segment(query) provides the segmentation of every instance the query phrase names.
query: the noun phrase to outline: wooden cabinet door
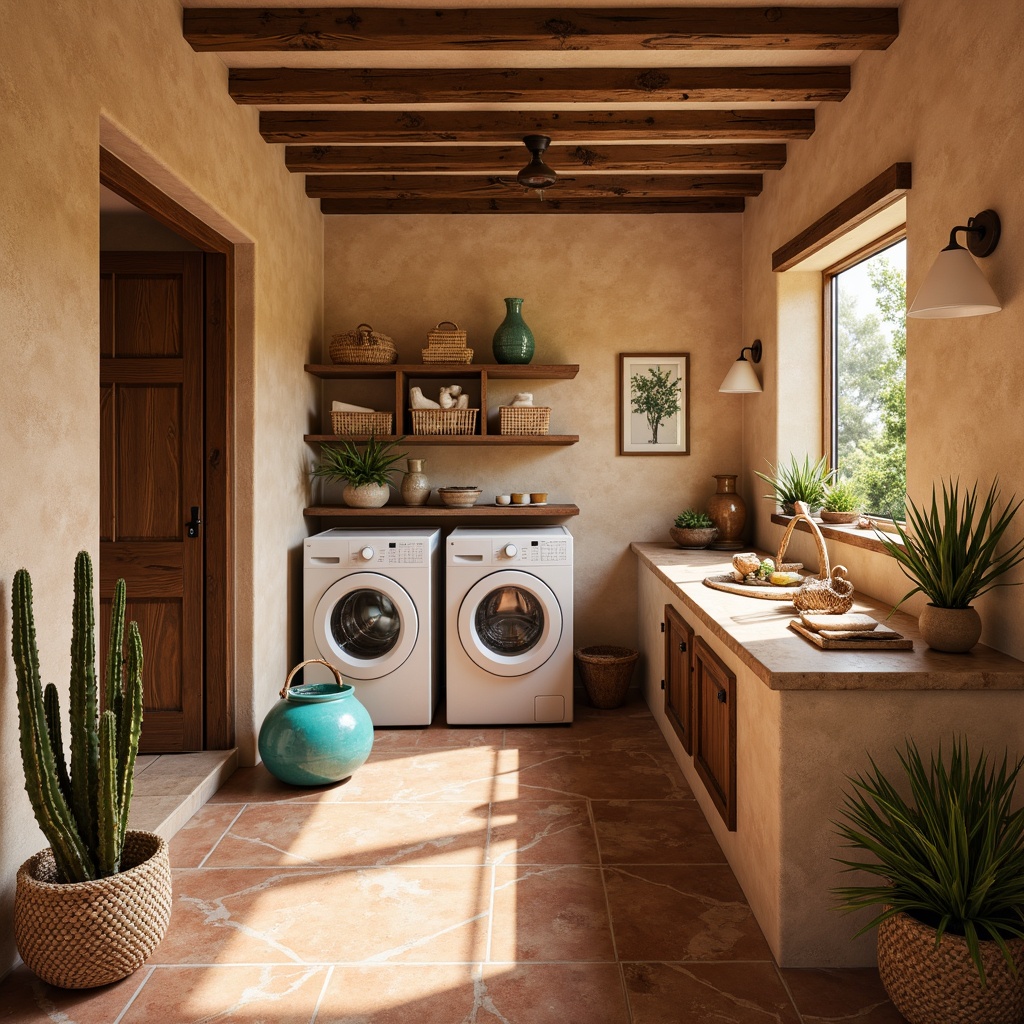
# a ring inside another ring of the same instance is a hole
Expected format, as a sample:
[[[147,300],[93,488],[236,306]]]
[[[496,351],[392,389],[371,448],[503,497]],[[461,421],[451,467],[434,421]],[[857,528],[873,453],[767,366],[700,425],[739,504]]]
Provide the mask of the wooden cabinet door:
[[[693,630],[672,605],[665,605],[665,651],[664,655],[665,691],[664,710],[686,753],[692,753],[692,666]]]
[[[730,831],[736,831],[736,676],[711,649],[701,637],[694,640],[693,682],[694,686],[694,765],[714,804]]]
[[[203,749],[203,550],[200,535],[188,536],[192,507],[202,509],[203,465],[203,257],[201,253],[101,253],[100,293],[101,325],[100,407],[101,413],[101,518],[100,569],[101,661],[105,661],[111,598],[116,578],[125,577],[128,597],[126,619],[138,621],[144,648],[144,719],[140,749],[148,753]]]

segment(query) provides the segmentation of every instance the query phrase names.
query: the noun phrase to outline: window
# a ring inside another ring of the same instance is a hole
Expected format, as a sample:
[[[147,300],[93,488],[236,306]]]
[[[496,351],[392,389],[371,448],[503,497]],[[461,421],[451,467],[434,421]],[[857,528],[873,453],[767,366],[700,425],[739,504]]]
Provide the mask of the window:
[[[866,512],[903,520],[906,485],[906,276],[905,239],[901,231],[858,253],[825,272],[826,300],[826,364],[829,368],[830,461],[840,480],[850,480]]]

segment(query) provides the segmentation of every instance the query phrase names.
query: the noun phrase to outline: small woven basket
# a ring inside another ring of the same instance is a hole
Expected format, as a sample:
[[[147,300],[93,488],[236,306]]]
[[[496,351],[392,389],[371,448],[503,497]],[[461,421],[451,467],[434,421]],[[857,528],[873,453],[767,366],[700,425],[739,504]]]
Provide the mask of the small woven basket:
[[[479,409],[411,409],[412,431],[413,435],[471,435],[475,433]]]
[[[499,410],[500,416],[500,434],[505,435],[546,435],[549,431],[551,408],[534,406],[500,406]]]
[[[59,883],[52,850],[48,847],[27,860],[18,871],[16,881],[14,927],[16,946],[26,965],[45,982],[63,988],[83,989],[106,985],[126,977],[141,967],[164,937],[170,920],[172,896],[167,842],[154,833],[129,830],[126,834],[120,873],[91,882]]]
[[[366,412],[332,411],[331,415],[332,431],[334,435],[373,435],[378,437],[392,434],[393,414],[389,412]]]
[[[393,340],[386,335],[375,331],[369,324],[361,324],[354,330],[333,334],[329,352],[331,360],[336,364],[389,364],[397,361],[397,349]]]
[[[629,648],[599,645],[576,649],[574,656],[579,673],[592,704],[597,708],[610,709],[620,706],[625,699],[632,677],[634,667],[640,652]]]
[[[994,940],[980,942],[987,984],[983,989],[964,937],[945,932],[939,946],[935,944],[936,930],[904,913],[899,913],[879,924],[877,939],[879,976],[896,1009],[912,1024],[1018,1024],[1024,1017],[1024,972],[1013,977]],[[1020,971],[1024,965],[1024,940],[1007,938],[1006,942]]]
[[[428,346],[422,349],[422,362],[427,363],[471,363],[474,351],[466,346],[467,332],[459,328],[457,324],[451,321],[443,321],[428,333]]]

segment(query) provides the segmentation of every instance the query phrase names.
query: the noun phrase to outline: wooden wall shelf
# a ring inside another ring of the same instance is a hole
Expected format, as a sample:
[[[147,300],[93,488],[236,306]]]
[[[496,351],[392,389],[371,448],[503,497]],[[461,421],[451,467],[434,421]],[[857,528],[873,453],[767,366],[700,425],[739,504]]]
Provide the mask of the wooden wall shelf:
[[[467,508],[456,508],[429,504],[425,506],[386,505],[380,508],[356,508],[329,505],[308,507],[303,510],[306,517],[339,518],[369,517],[376,518],[486,518],[515,519],[523,517],[534,518],[564,518],[578,515],[580,510],[576,504],[559,504],[516,506],[498,506],[487,504],[480,504]]]
[[[401,437],[401,445],[432,446],[506,446],[510,445],[533,446],[566,446],[578,443],[579,435],[502,435],[498,434],[478,435],[413,435],[380,435],[376,440],[397,440]],[[369,440],[368,435],[331,435],[309,434],[303,437],[308,442],[318,443],[348,441],[363,443]]]
[[[389,379],[400,373],[415,377],[462,378],[474,378],[483,374],[492,379],[515,380],[536,379],[540,380],[565,379],[574,379],[579,371],[579,364],[491,364],[471,363],[397,364],[305,364],[306,372],[323,379]]]

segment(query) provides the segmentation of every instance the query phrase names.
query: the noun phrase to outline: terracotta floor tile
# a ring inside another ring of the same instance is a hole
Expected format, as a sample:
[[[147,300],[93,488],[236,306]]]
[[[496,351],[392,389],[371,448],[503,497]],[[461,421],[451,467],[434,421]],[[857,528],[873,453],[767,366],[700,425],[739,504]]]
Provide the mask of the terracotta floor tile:
[[[725,858],[698,804],[692,800],[628,800],[602,801],[594,800],[592,806],[603,864],[671,864],[726,863]]]
[[[574,723],[569,725],[549,725],[521,726],[506,728],[504,732],[504,745],[508,748],[545,751],[558,750],[577,752],[581,749],[581,743],[575,732]]]
[[[418,745],[421,735],[428,730],[417,728],[375,728],[373,750],[388,749],[413,749]]]
[[[134,974],[115,984],[94,989],[78,991],[57,988],[44,984],[21,963],[0,984],[0,1020],[7,1024],[52,1024],[57,1021],[66,1024],[111,1024],[150,974],[150,968],[144,967]]]
[[[371,803],[353,802],[342,804],[323,802],[315,804],[255,804],[247,806],[207,862],[207,867],[292,866],[383,866],[393,864],[429,864],[482,865],[487,839],[488,805],[450,802]]]
[[[220,839],[237,815],[241,812],[244,804],[208,804],[199,809],[172,839],[169,845],[170,862],[173,868],[198,867]]]
[[[320,787],[298,787],[289,785],[274,778],[262,763],[253,767],[239,767],[210,800],[209,804],[229,803],[238,804],[250,802],[277,801],[310,802],[327,799],[343,799],[335,794],[346,786],[349,780]]]
[[[625,961],[753,960],[771,961],[770,950],[728,865],[682,866],[642,866],[604,869],[613,927],[619,958]]]
[[[225,967],[157,968],[122,1019],[123,1024],[156,1024],[160,1022],[179,1024],[205,1024],[214,1020],[219,1024],[258,1024],[269,1021],[279,1024],[309,1024],[328,973],[327,967],[279,966],[266,965],[261,967]]]
[[[609,926],[606,901],[599,869],[584,867],[499,867],[495,868],[493,926],[490,961],[611,961],[615,958]]]
[[[504,740],[504,728],[450,727],[436,721],[432,727],[419,731],[418,748],[448,747],[503,746]]]
[[[633,1024],[711,1024],[800,1024],[800,1020],[772,963],[703,964],[626,963],[624,971]]]
[[[512,800],[492,803],[489,862],[509,866],[537,864],[598,865],[597,845],[586,801]]]
[[[367,869],[207,869],[173,871],[174,899],[170,929],[151,960],[153,964],[326,963],[370,961],[465,962],[484,959],[489,909],[489,870],[465,867],[415,867]]]
[[[893,1024],[904,1024],[904,1020],[889,1000],[874,968],[866,969],[823,970],[787,969],[780,971],[805,1024]]]
[[[680,783],[645,751],[614,751],[603,750],[583,753],[549,754],[538,759],[535,763],[522,767],[518,773],[519,795],[524,798],[548,798],[552,796],[601,799],[675,799],[687,796],[689,791],[680,788]]]

